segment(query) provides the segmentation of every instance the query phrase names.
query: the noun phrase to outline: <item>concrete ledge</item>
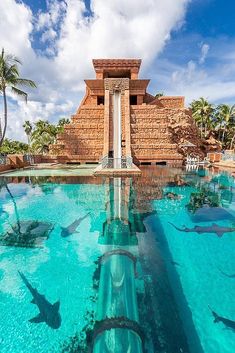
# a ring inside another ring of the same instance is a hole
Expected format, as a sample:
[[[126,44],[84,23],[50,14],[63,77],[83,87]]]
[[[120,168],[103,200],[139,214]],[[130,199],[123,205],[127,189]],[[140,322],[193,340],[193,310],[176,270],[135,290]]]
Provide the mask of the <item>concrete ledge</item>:
[[[126,176],[135,175],[139,175],[141,174],[141,170],[134,164],[133,163],[131,168],[116,169],[112,168],[102,168],[102,165],[100,165],[94,170],[93,175],[98,176]]]
[[[0,174],[5,173],[3,172],[14,170],[15,168],[13,166],[9,165],[0,165]]]
[[[222,167],[227,168],[234,169],[235,171],[235,162],[233,161],[222,161],[213,163],[212,162],[212,166],[218,167],[220,168],[224,168]]]

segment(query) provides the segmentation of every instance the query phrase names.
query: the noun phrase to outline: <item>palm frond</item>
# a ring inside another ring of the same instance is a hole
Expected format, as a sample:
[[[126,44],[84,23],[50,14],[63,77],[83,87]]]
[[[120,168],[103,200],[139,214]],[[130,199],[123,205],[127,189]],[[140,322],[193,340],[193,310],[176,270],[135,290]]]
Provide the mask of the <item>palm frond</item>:
[[[19,73],[18,68],[16,64],[14,64],[10,66],[6,66],[5,69],[5,75],[6,79],[8,77],[15,77],[19,76]]]
[[[27,102],[27,93],[13,86],[11,88],[14,93],[19,96],[24,97],[26,102]]]
[[[0,60],[2,60],[6,63],[10,65],[14,63],[22,64],[21,60],[17,57],[11,54],[5,54],[5,52],[4,48],[2,48],[1,57],[0,55]]]
[[[15,83],[16,85],[29,87],[36,88],[36,85],[34,81],[27,79],[21,78],[17,78]]]

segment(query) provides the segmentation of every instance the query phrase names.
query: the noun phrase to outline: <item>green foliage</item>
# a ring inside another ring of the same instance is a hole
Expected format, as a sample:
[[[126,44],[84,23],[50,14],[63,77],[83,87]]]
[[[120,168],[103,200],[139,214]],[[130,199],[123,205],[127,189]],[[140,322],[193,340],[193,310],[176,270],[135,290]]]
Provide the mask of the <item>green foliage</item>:
[[[163,92],[159,92],[157,93],[156,93],[155,97],[158,98],[164,96],[164,93]]]
[[[31,150],[36,153],[42,154],[46,154],[49,150],[49,146],[54,143],[55,143],[57,134],[63,132],[64,128],[64,125],[70,123],[69,119],[63,119],[60,119],[57,125],[50,124],[48,121],[44,121],[40,120],[36,122],[34,127],[30,136],[31,144]]]
[[[90,313],[88,310],[85,316],[86,325],[83,327],[81,331],[76,333],[71,337],[69,337],[66,341],[62,343],[61,348],[61,353],[88,353],[90,352],[91,342],[91,336],[95,323],[94,317],[94,313],[92,310]]]
[[[215,106],[210,103],[205,99],[201,97],[199,100],[193,100],[190,106],[192,110],[192,114],[195,121],[201,132],[201,137],[207,137],[212,133],[218,141],[220,141],[223,147],[232,149],[234,147],[235,139],[235,105],[230,106],[226,104],[222,104]]]
[[[207,206],[208,207],[218,207],[220,204],[219,194],[212,191],[208,188],[209,187],[203,186],[199,192],[191,193],[190,200],[189,204],[186,205],[186,207],[190,212],[195,213],[197,209]]]
[[[18,141],[11,140],[9,139],[5,139],[1,147],[0,148],[0,153],[5,154],[24,154],[29,152],[29,148],[28,144]]]
[[[7,154],[22,154],[31,153],[40,154],[44,154],[48,153],[50,144],[55,143],[57,134],[63,132],[64,128],[64,125],[70,123],[70,120],[64,118],[60,119],[57,125],[51,124],[47,121],[40,120],[32,125],[29,121],[25,121],[23,127],[28,138],[28,144],[18,141],[11,140],[6,138],[0,148],[0,153]]]
[[[27,103],[27,93],[21,89],[22,87],[35,88],[36,84],[31,80],[20,77],[19,70],[19,65],[22,62],[18,58],[10,54],[5,53],[3,48],[0,57],[0,92],[3,96],[4,120],[4,129],[0,129],[2,133],[2,136],[0,136],[0,147],[3,142],[5,137],[8,120],[7,97],[7,88],[11,88],[12,92],[16,95],[24,98]]]
[[[208,129],[210,126],[214,112],[214,106],[208,102],[208,101],[201,97],[199,100],[195,100],[191,103],[192,115],[200,129],[201,135],[201,137],[206,137]]]

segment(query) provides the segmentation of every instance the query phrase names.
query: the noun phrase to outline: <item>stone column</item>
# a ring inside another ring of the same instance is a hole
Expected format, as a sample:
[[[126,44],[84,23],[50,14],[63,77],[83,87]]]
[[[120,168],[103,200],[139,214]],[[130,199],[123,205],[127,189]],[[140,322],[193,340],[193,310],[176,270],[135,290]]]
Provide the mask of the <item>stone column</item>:
[[[109,89],[105,89],[105,96],[104,101],[105,105],[104,110],[104,140],[103,153],[103,157],[109,154],[109,124],[110,106],[110,94]]]
[[[126,152],[126,156],[131,156],[131,140],[130,121],[130,95],[129,86],[127,90],[126,88],[124,92],[125,112],[125,140]]]

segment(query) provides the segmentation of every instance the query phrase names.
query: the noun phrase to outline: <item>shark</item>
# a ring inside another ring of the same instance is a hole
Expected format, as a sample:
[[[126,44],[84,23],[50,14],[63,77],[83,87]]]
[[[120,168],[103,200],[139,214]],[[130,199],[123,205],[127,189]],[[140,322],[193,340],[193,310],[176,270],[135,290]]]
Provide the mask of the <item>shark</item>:
[[[214,223],[210,226],[196,226],[193,228],[188,228],[184,226],[184,228],[179,228],[172,223],[171,222],[167,222],[170,224],[176,229],[182,232],[194,232],[199,234],[208,233],[215,233],[218,237],[222,237],[224,234],[225,233],[231,232],[235,232],[235,228],[226,227],[220,226]]]
[[[220,269],[218,268],[219,271],[225,276],[229,278],[235,278],[235,274],[228,274],[224,272]]]
[[[222,322],[226,327],[230,329],[235,330],[235,321],[228,319],[218,315],[216,312],[211,309],[209,305],[208,306],[212,313],[214,317],[214,323]]]
[[[53,304],[50,303],[45,297],[45,296],[39,293],[35,287],[34,289],[23,273],[18,271],[18,272],[24,283],[30,292],[32,294],[33,298],[31,302],[37,306],[39,310],[39,314],[33,318],[29,320],[29,322],[34,323],[39,323],[44,322],[50,327],[53,329],[58,329],[61,325],[61,317],[59,312],[60,302],[58,301]]]
[[[88,217],[90,213],[87,213],[86,215],[82,217],[77,219],[73,222],[67,227],[61,227],[62,231],[61,232],[61,237],[67,237],[75,233],[79,233],[79,231],[77,231],[77,228],[84,219]]]
[[[179,263],[175,261],[171,261],[171,264],[176,266],[180,266],[180,264]]]

